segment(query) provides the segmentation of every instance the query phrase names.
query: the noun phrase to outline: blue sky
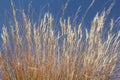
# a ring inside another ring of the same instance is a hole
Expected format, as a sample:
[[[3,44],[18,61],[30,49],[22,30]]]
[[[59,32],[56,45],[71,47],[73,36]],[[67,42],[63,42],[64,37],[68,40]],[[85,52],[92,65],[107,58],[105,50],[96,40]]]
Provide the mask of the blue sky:
[[[67,0],[13,0],[14,3],[16,8],[17,9],[21,10],[24,9],[27,14],[28,10],[28,5],[31,1],[32,3],[31,2],[32,10],[32,11],[34,15],[34,17],[32,17],[34,21],[38,18],[38,16],[44,13],[44,12],[48,12],[49,10],[50,14],[51,12],[56,21],[59,20],[59,16],[60,17],[62,12],[61,12],[63,7]],[[89,10],[84,20],[85,26],[89,26],[91,23],[91,21],[97,12],[103,10],[105,7],[105,9],[108,8],[109,5],[113,2],[115,2],[115,4],[112,9],[109,15],[108,14],[108,19],[113,18],[113,19],[117,19],[120,15],[120,0],[95,0],[95,2],[91,8]],[[83,15],[84,16],[86,10],[92,1],[93,0],[69,0],[68,7],[66,8],[64,18],[70,17],[73,18],[79,6],[81,6],[81,9],[77,21],[78,19],[78,23],[81,19]],[[0,32],[3,24],[8,25],[10,18],[12,14],[11,6],[10,4],[10,0],[2,0],[0,3]],[[120,29],[119,27],[118,29]]]

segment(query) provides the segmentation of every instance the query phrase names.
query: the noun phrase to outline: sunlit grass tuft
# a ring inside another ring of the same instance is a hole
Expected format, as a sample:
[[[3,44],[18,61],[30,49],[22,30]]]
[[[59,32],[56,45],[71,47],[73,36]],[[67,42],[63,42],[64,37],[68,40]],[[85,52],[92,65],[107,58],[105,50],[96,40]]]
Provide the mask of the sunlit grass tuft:
[[[66,20],[62,18],[60,20],[61,34],[58,33],[56,37],[56,35],[53,26],[54,19],[52,15],[53,14],[47,13],[43,16],[45,17],[40,20],[40,25],[37,25],[32,23],[30,18],[23,12],[22,13],[22,20],[24,24],[20,24],[16,17],[16,12],[12,2],[11,2],[13,12],[14,20],[14,25],[9,25],[13,27],[11,27],[9,33],[7,27],[3,26],[2,30],[3,32],[1,36],[3,43],[3,49],[0,53],[0,78],[3,80],[109,80],[114,77],[120,77],[120,72],[119,74],[120,67],[117,67],[117,63],[119,59],[120,51],[120,30],[118,33],[114,34],[113,35],[112,31],[114,27],[114,22],[112,19],[110,23],[110,29],[107,31],[108,33],[107,37],[106,35],[106,40],[103,39],[104,36],[103,31],[106,14],[105,10],[101,13],[96,14],[91,24],[91,28],[89,32],[87,29],[83,31],[81,24],[77,26],[73,29],[69,18]]]

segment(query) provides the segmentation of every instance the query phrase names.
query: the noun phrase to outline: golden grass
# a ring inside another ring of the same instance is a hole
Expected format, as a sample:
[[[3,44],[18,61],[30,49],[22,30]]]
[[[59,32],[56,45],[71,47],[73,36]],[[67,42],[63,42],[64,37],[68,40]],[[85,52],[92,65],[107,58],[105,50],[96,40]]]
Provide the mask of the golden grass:
[[[112,31],[114,27],[114,23],[112,19],[110,25],[110,30],[108,30],[107,40],[103,40],[104,33],[102,35],[106,13],[104,10],[101,14],[97,14],[91,24],[91,28],[89,33],[87,29],[86,29],[84,33],[81,24],[77,26],[78,28],[77,30],[76,28],[72,29],[71,26],[70,18],[66,20],[62,18],[60,20],[60,24],[62,32],[56,36],[55,32],[53,29],[53,25],[54,19],[50,13],[45,14],[43,19],[41,19],[40,24],[41,25],[32,24],[30,18],[26,16],[26,15],[23,11],[22,14],[24,24],[21,24],[17,21],[16,16],[16,12],[12,2],[11,3],[13,10],[14,21],[14,25],[11,25],[10,31],[8,32],[6,27],[3,27],[3,32],[1,36],[3,41],[3,49],[0,53],[0,75],[2,80],[108,80],[116,76],[117,74],[120,78],[120,74],[116,72],[120,69],[120,68],[116,66],[116,62],[119,60],[118,55],[120,55],[120,38],[119,40],[120,34],[120,30],[118,34],[112,34]]]

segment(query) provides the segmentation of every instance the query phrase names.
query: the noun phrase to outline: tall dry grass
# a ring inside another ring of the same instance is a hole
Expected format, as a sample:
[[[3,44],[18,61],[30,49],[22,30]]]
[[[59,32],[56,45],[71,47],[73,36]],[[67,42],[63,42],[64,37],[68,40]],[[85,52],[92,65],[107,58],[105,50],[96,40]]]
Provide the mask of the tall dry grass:
[[[61,33],[55,34],[55,32],[53,28],[54,19],[50,13],[46,13],[42,19],[40,20],[39,25],[32,23],[30,18],[23,12],[22,13],[22,24],[17,20],[16,11],[12,2],[11,3],[13,11],[14,21],[14,25],[10,25],[9,32],[6,26],[5,25],[2,29],[3,33],[1,35],[3,43],[3,48],[1,52],[0,53],[0,79],[5,80],[109,80],[112,78],[116,77],[120,77],[120,67],[116,66],[119,65],[120,45],[120,30],[118,33],[114,34],[113,35],[112,31],[114,27],[114,22],[115,21],[111,20],[107,36],[104,36],[103,31],[106,14],[105,10],[102,13],[96,14],[91,24],[91,28],[89,32],[86,28],[85,33],[83,30],[81,25],[82,23],[75,28],[72,28],[72,26],[69,18],[66,20],[62,18],[60,20]],[[107,37],[104,40],[103,37]]]

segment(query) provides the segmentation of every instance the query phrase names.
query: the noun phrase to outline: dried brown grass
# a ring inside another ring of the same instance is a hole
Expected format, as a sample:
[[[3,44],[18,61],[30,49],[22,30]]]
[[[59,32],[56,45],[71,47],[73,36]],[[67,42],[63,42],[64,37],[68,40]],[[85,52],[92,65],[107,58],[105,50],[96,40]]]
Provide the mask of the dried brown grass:
[[[108,80],[116,76],[117,74],[120,78],[120,73],[117,73],[120,68],[116,67],[116,63],[118,60],[118,55],[120,55],[120,38],[119,40],[120,35],[120,31],[117,35],[112,34],[112,30],[114,26],[113,20],[111,20],[110,26],[110,30],[108,30],[107,40],[103,40],[103,38],[104,34],[102,34],[104,26],[105,14],[107,12],[103,11],[101,14],[97,14],[92,22],[90,32],[86,29],[85,35],[84,33],[80,23],[80,25],[78,25],[78,29],[74,28],[73,30],[71,27],[70,18],[67,19],[69,20],[63,20],[63,18],[60,19],[60,24],[62,32],[61,33],[63,34],[57,34],[57,36],[56,37],[55,32],[53,29],[53,25],[54,19],[50,13],[45,14],[43,19],[41,19],[40,25],[36,26],[36,24],[32,24],[30,18],[26,16],[26,15],[23,11],[22,14],[24,24],[21,24],[17,21],[15,8],[13,6],[13,2],[12,4],[14,20],[14,25],[10,25],[12,26],[10,32],[8,32],[6,27],[3,27],[3,32],[1,36],[3,41],[3,49],[0,53],[0,75],[2,80]],[[12,45],[10,44],[13,43]]]

